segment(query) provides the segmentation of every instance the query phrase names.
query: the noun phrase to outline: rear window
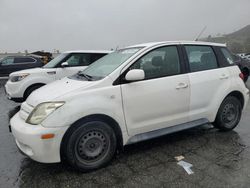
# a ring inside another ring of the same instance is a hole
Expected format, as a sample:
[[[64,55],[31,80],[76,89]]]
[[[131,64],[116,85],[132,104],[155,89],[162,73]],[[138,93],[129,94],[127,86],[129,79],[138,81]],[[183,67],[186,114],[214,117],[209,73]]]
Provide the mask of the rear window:
[[[188,58],[190,70],[191,72],[202,71],[218,68],[218,65],[216,57],[212,48],[213,47],[207,46],[190,45],[186,45],[185,48]]]

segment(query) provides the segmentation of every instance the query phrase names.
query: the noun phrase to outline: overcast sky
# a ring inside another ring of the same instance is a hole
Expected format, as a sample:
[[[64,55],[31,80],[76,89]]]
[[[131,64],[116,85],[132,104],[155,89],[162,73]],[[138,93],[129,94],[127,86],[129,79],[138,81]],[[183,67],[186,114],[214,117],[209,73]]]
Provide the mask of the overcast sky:
[[[0,0],[0,52],[10,52],[23,51],[26,49],[30,51],[37,50],[49,50],[58,49],[61,51],[79,49],[109,49],[143,42],[169,40],[193,40],[206,25],[207,28],[202,37],[206,37],[210,34],[214,35],[218,33],[229,33],[250,24],[250,0]]]

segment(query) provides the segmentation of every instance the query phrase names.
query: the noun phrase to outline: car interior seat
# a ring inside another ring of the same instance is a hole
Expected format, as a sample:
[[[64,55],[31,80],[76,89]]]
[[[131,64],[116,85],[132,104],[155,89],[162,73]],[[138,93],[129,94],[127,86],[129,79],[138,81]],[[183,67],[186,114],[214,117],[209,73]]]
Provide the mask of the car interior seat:
[[[210,52],[208,53],[204,53],[201,57],[201,61],[200,66],[201,64],[200,70],[203,70],[205,66],[206,69],[211,69],[216,67],[216,59],[214,55]]]
[[[166,53],[165,57],[164,58],[163,74],[166,75],[173,75],[179,73],[179,69],[180,69],[179,65],[179,61],[178,56],[174,53]]]

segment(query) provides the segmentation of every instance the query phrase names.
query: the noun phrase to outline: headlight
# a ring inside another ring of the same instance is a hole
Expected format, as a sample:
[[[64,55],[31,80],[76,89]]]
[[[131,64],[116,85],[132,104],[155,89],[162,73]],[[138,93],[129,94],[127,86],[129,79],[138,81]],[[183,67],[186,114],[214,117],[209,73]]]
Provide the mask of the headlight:
[[[30,75],[27,73],[22,73],[24,74],[15,75],[10,77],[10,81],[13,82],[17,82],[22,80],[28,76]]]
[[[26,121],[26,122],[30,124],[37,125],[41,123],[44,120],[52,113],[57,109],[63,105],[64,105],[65,102],[44,102],[46,103],[42,103],[36,106],[32,112],[30,114]]]

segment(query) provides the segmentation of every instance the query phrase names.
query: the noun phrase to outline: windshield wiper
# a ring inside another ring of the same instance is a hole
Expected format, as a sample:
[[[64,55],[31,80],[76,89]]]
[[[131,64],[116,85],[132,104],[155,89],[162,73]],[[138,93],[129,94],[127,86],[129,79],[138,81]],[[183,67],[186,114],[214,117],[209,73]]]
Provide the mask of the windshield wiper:
[[[76,75],[81,76],[83,76],[85,78],[89,81],[92,80],[92,76],[86,74],[81,72],[80,72]]]

